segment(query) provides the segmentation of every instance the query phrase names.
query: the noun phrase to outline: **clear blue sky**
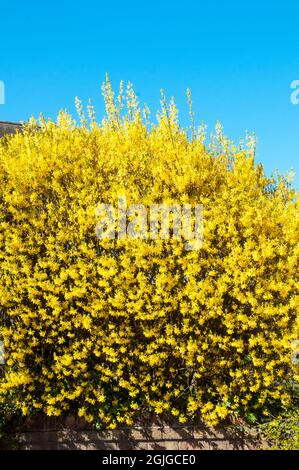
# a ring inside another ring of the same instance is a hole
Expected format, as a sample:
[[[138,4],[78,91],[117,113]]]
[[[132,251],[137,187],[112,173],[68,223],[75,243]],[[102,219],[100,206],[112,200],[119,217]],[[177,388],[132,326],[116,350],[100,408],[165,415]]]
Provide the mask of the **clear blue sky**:
[[[211,131],[217,119],[223,123],[226,133],[236,140],[246,130],[255,131],[259,139],[258,158],[264,165],[268,174],[277,168],[284,173],[293,167],[297,174],[295,186],[299,187],[299,106],[290,104],[291,82],[299,78],[299,1],[201,1],[117,1],[29,1],[23,2],[0,2],[0,25],[0,79],[6,84],[6,104],[0,106],[0,120],[25,120],[32,115],[38,116],[40,112],[49,117],[55,117],[61,107],[74,113],[74,98],[77,94],[82,100],[92,99],[100,117],[104,111],[100,95],[100,85],[107,71],[114,86],[122,79],[132,81],[141,101],[146,101],[154,112],[159,105],[159,89],[164,88],[168,96],[174,95],[182,117],[183,125],[187,124],[186,87],[191,88],[198,124],[204,119]]]

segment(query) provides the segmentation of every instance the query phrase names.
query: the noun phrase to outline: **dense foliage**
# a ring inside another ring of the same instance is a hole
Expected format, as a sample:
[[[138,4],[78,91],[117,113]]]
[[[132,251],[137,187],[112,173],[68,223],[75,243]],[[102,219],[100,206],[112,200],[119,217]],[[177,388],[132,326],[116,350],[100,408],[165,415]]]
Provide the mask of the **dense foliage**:
[[[95,122],[92,107],[88,108],[91,124],[87,123],[80,102],[77,102],[82,124],[76,125],[70,116],[62,111],[56,123],[42,119],[39,128],[33,120],[18,134],[0,140],[0,339],[4,340],[6,359],[0,378],[0,395],[2,402],[10,400],[24,415],[39,411],[56,416],[72,410],[87,420],[114,427],[119,423],[131,424],[136,412],[170,413],[183,422],[197,415],[212,425],[232,414],[268,413],[271,407],[287,406],[289,398],[287,380],[297,380],[290,363],[291,344],[298,336],[298,291],[299,223],[297,195],[285,177],[266,178],[261,165],[256,165],[254,139],[248,136],[243,143],[236,145],[225,137],[219,124],[209,144],[205,140],[205,128],[185,130],[178,124],[176,106],[163,100],[157,124],[148,123],[148,109],[141,111],[131,86],[115,98],[108,80],[104,86],[106,117],[100,125]],[[204,208],[204,241],[201,249],[185,250],[183,240],[171,238],[167,240],[131,239],[99,240],[94,232],[97,221],[96,208],[100,202],[116,204],[120,195],[126,196],[128,203],[201,203]]]

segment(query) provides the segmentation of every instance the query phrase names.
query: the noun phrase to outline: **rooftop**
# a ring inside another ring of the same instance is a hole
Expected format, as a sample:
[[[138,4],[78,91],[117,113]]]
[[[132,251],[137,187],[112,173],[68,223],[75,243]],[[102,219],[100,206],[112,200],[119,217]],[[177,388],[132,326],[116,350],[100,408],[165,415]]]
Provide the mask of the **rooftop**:
[[[21,124],[12,122],[0,121],[0,137],[1,137],[5,134],[10,134],[15,132],[19,129],[21,128]]]

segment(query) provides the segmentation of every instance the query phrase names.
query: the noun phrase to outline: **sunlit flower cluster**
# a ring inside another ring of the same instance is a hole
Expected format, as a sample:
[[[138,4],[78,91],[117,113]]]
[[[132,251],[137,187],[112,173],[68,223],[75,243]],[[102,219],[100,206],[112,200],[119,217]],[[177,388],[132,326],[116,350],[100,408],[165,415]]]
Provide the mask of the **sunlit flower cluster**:
[[[141,109],[131,86],[115,97],[108,79],[103,87],[107,115],[99,125],[95,122],[93,107],[89,106],[87,119],[79,100],[77,106],[81,121],[79,126],[64,112],[60,113],[57,123],[41,119],[39,127],[32,120],[21,133],[0,140],[0,337],[5,347],[5,366],[1,366],[0,395],[2,400],[12,399],[24,415],[39,411],[54,417],[66,412],[75,412],[89,422],[97,422],[112,428],[121,423],[132,424],[136,413],[169,413],[182,423],[199,416],[213,425],[233,413],[267,408],[273,402],[288,404],[289,397],[284,383],[292,373],[291,344],[298,336],[298,281],[299,233],[298,199],[286,177],[268,179],[254,158],[254,139],[248,135],[238,146],[227,139],[219,123],[209,143],[205,140],[205,128],[185,130],[179,125],[175,105],[163,98],[157,124],[150,124],[148,108]],[[96,209],[100,202],[114,204],[124,194],[129,204],[180,203],[202,204],[204,208],[204,242],[199,250],[185,251],[183,239],[97,239],[95,231],[97,222]]]

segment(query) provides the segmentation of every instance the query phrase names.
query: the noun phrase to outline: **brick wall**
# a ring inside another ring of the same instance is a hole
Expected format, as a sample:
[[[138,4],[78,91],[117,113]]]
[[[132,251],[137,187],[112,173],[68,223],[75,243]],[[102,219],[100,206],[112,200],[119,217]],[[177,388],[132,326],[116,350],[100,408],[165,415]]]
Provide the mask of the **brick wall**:
[[[201,423],[194,425],[182,425],[161,421],[156,418],[149,422],[142,421],[131,427],[121,427],[115,430],[103,430],[97,431],[86,426],[86,424],[77,419],[70,417],[64,420],[46,419],[30,421],[10,437],[17,440],[21,449],[37,449],[54,450],[58,449],[99,450],[169,450],[240,449],[257,449],[261,445],[256,436],[248,433],[246,435],[235,427],[227,426],[216,428],[208,427]]]

